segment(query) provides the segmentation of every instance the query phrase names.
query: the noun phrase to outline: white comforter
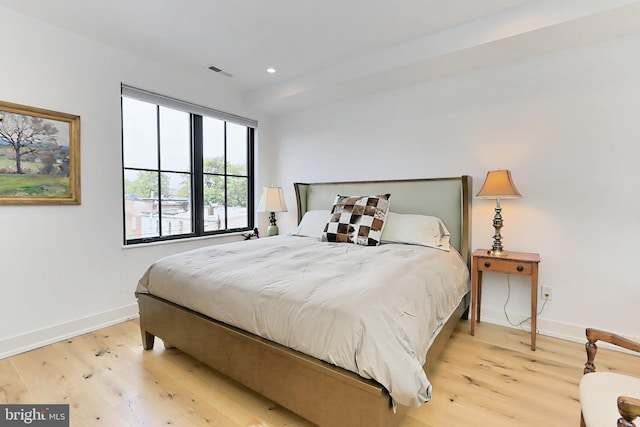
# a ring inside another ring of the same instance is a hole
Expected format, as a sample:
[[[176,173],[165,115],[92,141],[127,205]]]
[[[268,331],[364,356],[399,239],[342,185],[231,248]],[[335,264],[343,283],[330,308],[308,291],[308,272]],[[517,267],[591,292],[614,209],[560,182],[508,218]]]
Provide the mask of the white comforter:
[[[375,380],[384,386],[396,402],[405,405],[418,406],[430,399],[431,386],[422,368],[427,351],[433,339],[469,288],[469,273],[459,254],[418,246],[395,244],[367,247],[351,244],[322,242],[315,238],[287,236],[279,236],[207,247],[164,258],[153,264],[139,281],[137,291],[150,293],[242,329]]]

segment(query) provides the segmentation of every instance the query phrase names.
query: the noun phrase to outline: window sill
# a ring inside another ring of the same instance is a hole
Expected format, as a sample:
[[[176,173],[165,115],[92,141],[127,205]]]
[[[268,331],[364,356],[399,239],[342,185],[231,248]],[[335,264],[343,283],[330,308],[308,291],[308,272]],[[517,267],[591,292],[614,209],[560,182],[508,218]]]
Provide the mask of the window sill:
[[[241,235],[247,231],[239,231],[230,233],[213,235],[192,237],[181,239],[167,240],[144,243],[140,243],[129,245],[121,245],[121,249],[130,249],[143,248],[152,246],[172,244],[172,245],[204,240],[216,240],[225,239],[225,241],[218,243],[234,242],[245,238]]]

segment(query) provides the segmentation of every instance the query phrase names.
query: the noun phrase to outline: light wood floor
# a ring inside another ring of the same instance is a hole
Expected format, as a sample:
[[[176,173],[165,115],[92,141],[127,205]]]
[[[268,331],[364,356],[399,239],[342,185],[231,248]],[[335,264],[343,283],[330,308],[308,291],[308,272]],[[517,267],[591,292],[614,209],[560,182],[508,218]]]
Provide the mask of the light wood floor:
[[[141,346],[137,320],[133,320],[9,358],[0,360],[0,403],[70,403],[71,426],[217,426],[310,426],[306,421],[231,381],[176,349],[165,350],[158,339],[154,351],[144,351]],[[585,358],[583,345],[542,336],[538,337],[536,352],[529,350],[530,335],[526,332],[483,323],[477,327],[475,337],[470,337],[468,321],[462,321],[457,329],[430,378],[434,388],[432,401],[422,407],[411,409],[402,427],[484,426],[579,426],[577,388]],[[601,349],[596,360],[599,371],[619,364],[630,370],[639,360],[635,356]]]

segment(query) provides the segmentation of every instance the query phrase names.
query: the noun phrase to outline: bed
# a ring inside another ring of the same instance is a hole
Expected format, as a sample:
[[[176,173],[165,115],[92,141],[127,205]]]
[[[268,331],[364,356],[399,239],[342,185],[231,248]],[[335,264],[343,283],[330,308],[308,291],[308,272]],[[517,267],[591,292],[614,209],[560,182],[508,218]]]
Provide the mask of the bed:
[[[262,331],[251,333],[238,327],[231,326],[229,320],[222,315],[223,322],[203,313],[194,297],[184,297],[179,293],[154,293],[147,287],[139,285],[136,294],[139,305],[142,340],[144,349],[152,349],[155,336],[209,365],[235,380],[314,423],[321,426],[398,426],[410,406],[395,403],[399,398],[391,398],[388,387],[398,394],[395,388],[366,377],[371,368],[365,367],[364,373],[337,366],[341,361],[329,363],[309,355],[305,347],[299,351],[260,336]],[[312,183],[295,183],[299,222],[305,214],[329,209],[334,202],[337,194],[360,195],[391,194],[391,212],[401,215],[416,214],[438,217],[446,224],[450,244],[459,254],[468,269],[469,263],[470,214],[470,177],[354,182]],[[420,361],[424,360],[424,371],[428,374],[460,318],[466,315],[469,305],[467,270],[465,293],[437,329],[438,334],[429,339],[427,355],[420,355]],[[294,237],[261,239],[253,246],[300,246],[300,238]],[[159,277],[174,275],[178,264],[187,264],[191,261],[174,260],[174,264],[166,267]],[[393,252],[397,246],[408,245],[382,244],[386,252]],[[194,258],[207,256],[205,249],[189,256]],[[334,244],[335,247],[354,247],[349,244]],[[270,279],[279,284],[282,278],[275,276]]]

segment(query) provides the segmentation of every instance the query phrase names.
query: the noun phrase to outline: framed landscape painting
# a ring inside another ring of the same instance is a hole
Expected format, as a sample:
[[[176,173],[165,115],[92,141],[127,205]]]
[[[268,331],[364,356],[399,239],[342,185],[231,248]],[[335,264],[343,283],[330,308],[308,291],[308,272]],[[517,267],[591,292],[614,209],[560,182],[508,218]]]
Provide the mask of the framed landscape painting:
[[[0,204],[80,204],[80,116],[31,107],[0,101]]]

